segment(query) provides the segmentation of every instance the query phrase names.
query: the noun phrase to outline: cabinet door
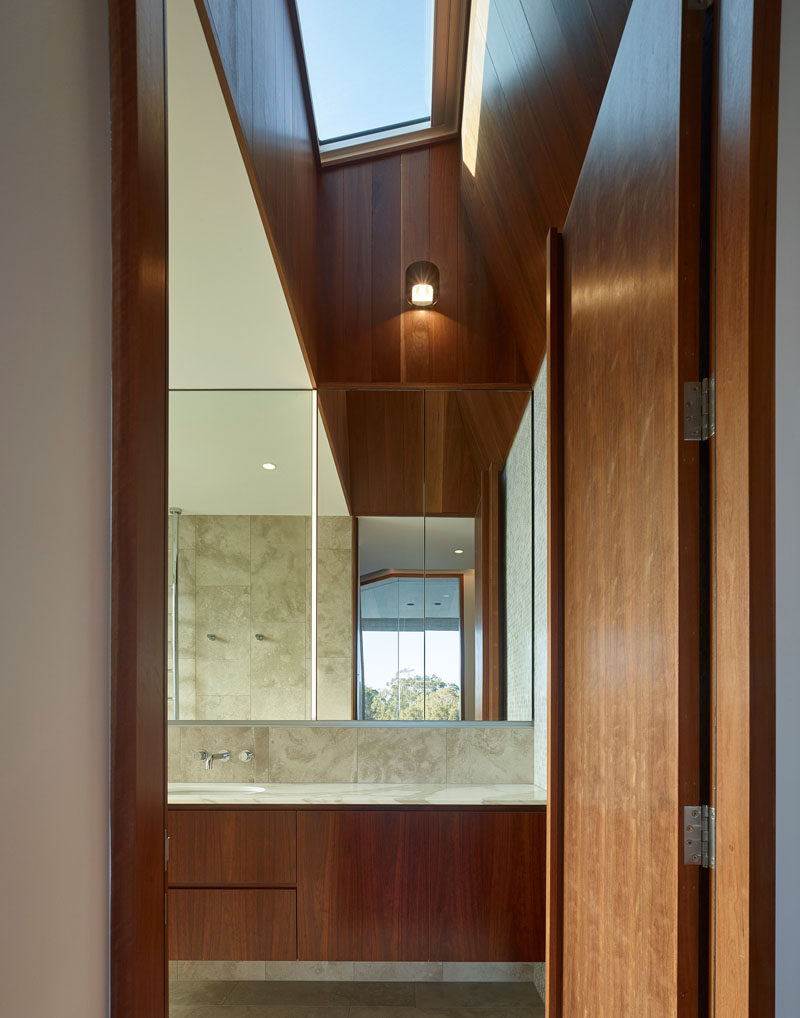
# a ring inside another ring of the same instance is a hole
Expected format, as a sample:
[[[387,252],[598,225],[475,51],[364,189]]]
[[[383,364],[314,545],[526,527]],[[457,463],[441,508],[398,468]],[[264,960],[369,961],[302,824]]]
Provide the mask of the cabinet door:
[[[430,929],[430,958],[440,961],[508,962],[543,961],[545,954],[545,835],[546,817],[544,812],[496,813],[474,812],[443,812],[431,814]]]
[[[294,885],[296,877],[296,813],[291,811],[249,810],[216,810],[204,808],[196,810],[170,810],[167,818],[170,839],[169,885],[245,885],[249,884]]]
[[[426,814],[393,810],[389,811],[314,811],[298,813],[298,947],[300,960],[420,961],[429,959],[428,920],[429,907],[427,851],[429,822]]]
[[[246,889],[174,888],[169,891],[168,926],[169,930],[169,958],[176,960],[295,960],[297,955],[296,912],[296,891],[285,889]]]

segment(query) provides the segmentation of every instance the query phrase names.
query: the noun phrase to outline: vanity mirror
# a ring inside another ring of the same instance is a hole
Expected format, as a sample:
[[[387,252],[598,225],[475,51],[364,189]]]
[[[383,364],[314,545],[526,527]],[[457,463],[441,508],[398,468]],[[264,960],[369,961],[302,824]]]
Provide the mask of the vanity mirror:
[[[183,390],[170,393],[169,487],[168,714],[173,721],[451,721],[532,719],[533,645],[530,622],[534,600],[533,449],[530,391],[290,390]]]

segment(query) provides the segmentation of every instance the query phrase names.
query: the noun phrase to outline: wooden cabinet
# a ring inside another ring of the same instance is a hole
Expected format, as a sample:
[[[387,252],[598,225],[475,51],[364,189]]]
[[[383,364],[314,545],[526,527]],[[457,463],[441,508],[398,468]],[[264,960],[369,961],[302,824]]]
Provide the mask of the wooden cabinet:
[[[207,809],[170,810],[168,828],[170,839],[169,881],[171,885],[296,885],[296,811]]]
[[[431,961],[540,961],[544,959],[545,897],[545,813],[543,809],[310,807],[292,811],[256,807],[174,807],[169,810],[171,853],[169,868],[169,957],[187,960]]]
[[[452,812],[432,814],[430,837],[430,957],[438,961],[536,961],[545,959],[545,812],[498,813]]]
[[[184,960],[294,960],[297,956],[296,918],[296,893],[294,889],[217,888],[171,888],[169,892],[169,958]]]
[[[298,956],[304,960],[385,961],[416,961],[428,959],[429,880],[426,848],[428,833],[428,818],[425,813],[400,811],[353,812],[335,810],[300,813],[298,821]]]

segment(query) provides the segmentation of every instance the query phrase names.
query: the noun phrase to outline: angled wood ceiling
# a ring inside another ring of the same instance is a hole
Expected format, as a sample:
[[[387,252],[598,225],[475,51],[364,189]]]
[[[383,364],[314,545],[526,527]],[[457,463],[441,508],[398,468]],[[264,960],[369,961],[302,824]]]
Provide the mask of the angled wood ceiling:
[[[631,0],[489,0],[488,19],[478,17],[487,0],[473,0],[473,18],[487,22],[474,175],[462,165],[460,194],[531,377],[535,378],[544,353],[545,337],[545,245],[548,228],[564,224],[627,17]],[[465,118],[472,115],[468,101]]]
[[[536,376],[544,350],[545,292],[545,240],[548,228],[564,224],[630,5],[628,0],[472,0],[474,18],[482,9],[485,37],[474,172],[462,163],[458,143],[448,143],[323,171],[317,166],[293,28],[291,0],[195,0],[312,377],[318,386],[527,386]],[[405,264],[429,256],[441,266],[442,296],[436,312],[408,310],[402,300]]]

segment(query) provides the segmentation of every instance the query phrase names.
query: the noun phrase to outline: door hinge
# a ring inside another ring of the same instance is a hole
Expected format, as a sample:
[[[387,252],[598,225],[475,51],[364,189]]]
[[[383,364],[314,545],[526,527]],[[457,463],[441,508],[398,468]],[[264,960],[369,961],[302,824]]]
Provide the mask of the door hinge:
[[[687,10],[704,11],[710,8],[713,4],[714,0],[687,0]]]
[[[705,441],[715,434],[716,430],[715,415],[715,379],[711,377],[698,382],[684,382],[684,441]]]
[[[166,830],[164,832],[164,868],[166,872],[168,866],[170,851],[170,839]]]
[[[683,830],[684,864],[699,866],[703,868],[715,869],[716,824],[716,812],[714,807],[704,806],[685,806],[683,812]]]

